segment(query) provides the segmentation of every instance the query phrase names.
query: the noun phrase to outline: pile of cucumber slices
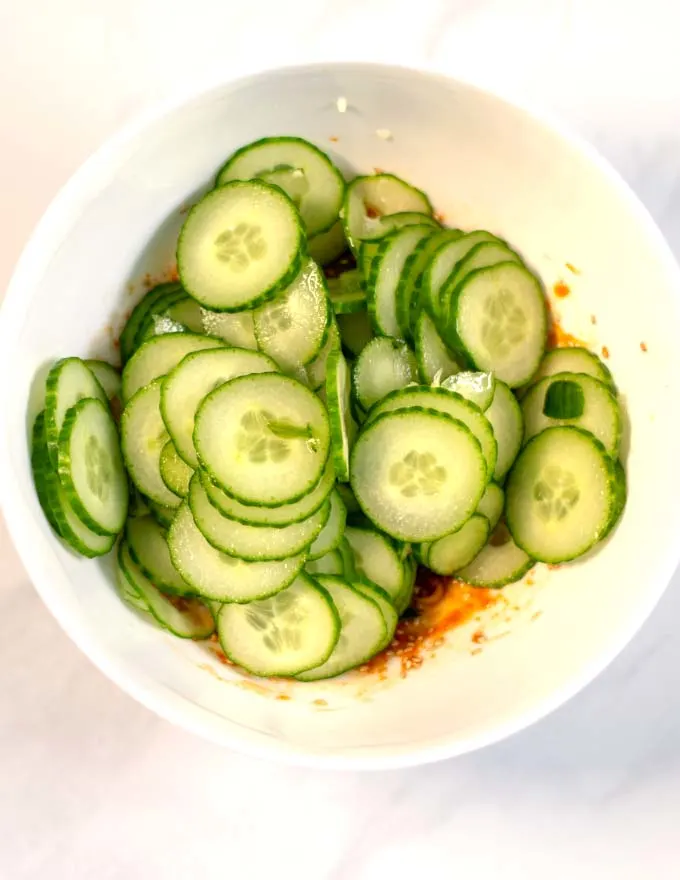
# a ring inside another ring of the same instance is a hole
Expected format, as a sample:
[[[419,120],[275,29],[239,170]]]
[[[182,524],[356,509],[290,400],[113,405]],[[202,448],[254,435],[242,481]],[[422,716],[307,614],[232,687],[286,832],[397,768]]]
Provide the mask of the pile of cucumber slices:
[[[215,187],[189,211],[176,245],[179,281],[156,286],[136,305],[120,337],[122,375],[106,363],[69,358],[56,362],[47,379],[44,409],[34,423],[32,457],[37,494],[51,526],[71,548],[89,557],[105,554],[117,544],[119,594],[136,610],[181,638],[206,639],[216,631],[228,659],[258,676],[292,676],[305,681],[333,677],[368,660],[388,645],[411,598],[418,564],[477,586],[500,587],[518,580],[538,561],[558,564],[580,557],[611,532],[626,502],[625,474],[618,458],[621,414],[614,381],[601,360],[582,347],[546,351],[547,309],[541,282],[506,242],[484,230],[465,232],[440,225],[425,194],[389,173],[358,177],[347,184],[327,155],[301,138],[262,139],[239,150],[221,167]],[[123,412],[117,425],[109,401]]]

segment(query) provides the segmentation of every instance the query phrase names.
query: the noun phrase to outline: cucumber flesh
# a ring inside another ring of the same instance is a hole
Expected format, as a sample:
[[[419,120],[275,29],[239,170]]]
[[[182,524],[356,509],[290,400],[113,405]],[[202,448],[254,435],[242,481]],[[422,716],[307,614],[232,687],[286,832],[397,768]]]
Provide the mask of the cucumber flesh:
[[[524,421],[521,408],[510,388],[504,383],[496,380],[493,400],[485,415],[492,428],[497,442],[498,454],[493,478],[497,481],[502,481],[513,463],[521,447],[524,430]]]
[[[336,316],[339,333],[343,347],[349,351],[351,355],[358,357],[373,337],[373,328],[367,312],[362,311],[357,313],[340,314]]]
[[[513,262],[521,264],[519,256],[506,245],[498,241],[483,241],[473,246],[458,263],[447,281],[440,298],[444,309],[446,309],[446,302],[457,285],[474,270],[490,267],[502,262]]]
[[[462,371],[436,384],[440,384],[446,389],[455,392],[476,405],[483,412],[487,412],[494,398],[496,379],[492,373]]]
[[[446,283],[451,276],[459,262],[467,255],[472,248],[483,241],[499,241],[496,237],[486,231],[478,230],[443,242],[433,255],[423,277],[421,302],[428,310],[435,323],[447,316],[449,295],[442,301],[442,295],[446,290]]]
[[[346,251],[348,246],[344,234],[344,229],[342,223],[338,219],[327,232],[320,233],[310,238],[308,242],[308,252],[310,257],[321,266],[325,266],[334,261]]]
[[[419,371],[423,383],[437,385],[452,377],[460,371],[460,366],[439,335],[434,323],[426,311],[421,311],[417,319],[414,333],[415,343],[415,353]]]
[[[258,344],[255,337],[253,315],[252,311],[230,312],[217,313],[201,308],[203,333],[209,336],[220,338],[230,346],[244,349],[257,350]]]
[[[342,273],[338,276],[327,279],[328,293],[333,311],[337,314],[346,314],[365,310],[367,306],[366,293],[362,274],[360,270],[356,268]]]
[[[331,575],[344,576],[345,572],[344,559],[340,551],[336,549],[316,559],[308,559],[305,565],[305,571],[313,577],[319,574],[327,574]]]
[[[119,371],[113,366],[107,362],[100,360],[95,360],[91,359],[83,361],[93,374],[101,386],[109,400],[121,397],[121,377]]]
[[[357,177],[347,186],[340,215],[343,222],[347,240],[353,249],[357,247],[360,240],[380,238],[386,233],[381,218],[387,215],[405,212],[415,212],[432,215],[432,208],[424,193],[391,174],[378,174],[371,176]]]
[[[159,469],[162,480],[171,492],[181,498],[186,497],[189,491],[189,486],[194,470],[179,456],[173,443],[170,439],[162,449],[159,460]]]
[[[545,377],[560,373],[576,373],[588,375],[602,382],[609,387],[612,392],[616,394],[616,387],[611,373],[605,364],[593,352],[581,347],[567,347],[554,349],[546,353],[536,373],[531,379],[532,385]]]
[[[353,381],[354,393],[365,411],[391,392],[403,388],[417,379],[417,366],[414,356],[406,344],[394,339],[383,337],[378,337],[371,341],[361,353],[353,369]]]
[[[46,380],[44,425],[48,452],[52,465],[56,469],[58,465],[58,449],[60,434],[66,415],[70,408],[83,399],[92,398],[100,400],[106,404],[107,398],[104,390],[92,372],[81,359],[73,357],[57,361],[50,370]]]
[[[159,588],[178,595],[184,595],[191,592],[189,585],[184,581],[172,562],[169,551],[164,529],[150,516],[129,519],[126,525],[125,536],[131,555],[147,577]]]
[[[349,482],[349,461],[350,451],[356,435],[357,427],[350,410],[351,381],[351,373],[342,352],[337,349],[329,356],[326,379],[326,405],[329,417],[332,458],[338,480],[342,482]]]
[[[147,604],[136,587],[128,577],[122,562],[122,554],[124,550],[130,555],[124,540],[119,543],[117,556],[116,575],[116,584],[119,594],[125,603],[147,619],[155,622]]]
[[[309,387],[318,392],[320,388],[325,388],[327,369],[329,360],[331,355],[335,350],[340,348],[339,332],[335,321],[331,321],[328,331],[326,340],[319,354],[305,369]]]
[[[499,524],[488,542],[474,560],[456,573],[457,578],[474,587],[499,588],[522,579],[535,563],[529,555],[516,545],[504,524]]]
[[[170,292],[175,293],[181,293],[181,287],[178,282],[169,282],[157,285],[147,292],[135,306],[126,322],[119,339],[121,359],[124,365],[134,352],[138,344],[137,340],[139,332],[151,308]]]
[[[377,649],[377,653],[385,649],[391,642],[394,636],[399,619],[397,611],[386,592],[377,585],[359,581],[352,581],[352,587],[363,595],[372,600],[378,605],[385,623],[386,631],[383,640]]]
[[[437,574],[445,576],[449,576],[470,563],[475,558],[485,545],[489,535],[489,521],[483,516],[475,513],[459,530],[430,544],[424,552],[427,567]]]
[[[484,494],[478,505],[476,513],[483,515],[488,520],[491,532],[495,529],[499,521],[503,511],[505,495],[503,490],[496,482],[490,482],[487,486]]]
[[[393,602],[397,602],[404,588],[404,567],[393,542],[384,535],[372,528],[346,527],[345,536],[353,555],[354,566],[359,578],[366,579],[382,588]]]
[[[346,509],[338,493],[334,491],[330,496],[330,512],[323,527],[308,549],[308,560],[315,560],[335,550],[339,545],[344,535],[347,513]]]
[[[220,340],[200,335],[187,333],[172,333],[154,337],[140,346],[125,366],[122,377],[122,398],[125,403],[139,390],[158,378],[164,376],[177,366],[186,355],[200,350],[220,347],[223,343]]]

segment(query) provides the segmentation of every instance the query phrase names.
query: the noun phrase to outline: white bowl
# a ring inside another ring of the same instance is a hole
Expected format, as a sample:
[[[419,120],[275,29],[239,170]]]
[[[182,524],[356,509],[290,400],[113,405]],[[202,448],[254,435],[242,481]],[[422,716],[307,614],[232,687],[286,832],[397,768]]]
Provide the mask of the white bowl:
[[[593,151],[553,124],[467,84],[404,69],[358,64],[332,64],[271,72],[222,86],[129,127],[88,161],[55,200],[24,252],[3,306],[0,327],[0,491],[9,529],[36,588],[69,635],[108,676],[155,712],[207,738],[253,754],[325,767],[381,768],[421,763],[470,751],[528,725],[576,693],[620,651],[656,604],[676,565],[680,543],[680,469],[676,466],[680,408],[679,275],[665,242],[633,194]],[[177,640],[148,626],[122,604],[113,588],[111,561],[82,561],[66,551],[49,530],[33,492],[27,444],[27,404],[35,378],[55,358],[110,348],[111,331],[131,304],[130,285],[171,265],[181,209],[209,185],[218,166],[232,150],[258,137],[281,133],[301,134],[327,149],[345,170],[389,169],[424,189],[453,226],[487,228],[507,238],[540,273],[549,291],[557,280],[567,280],[573,293],[557,305],[567,330],[598,348],[606,344],[632,429],[625,441],[630,496],[622,522],[609,542],[583,562],[551,571],[539,566],[531,584],[516,584],[482,620],[453,631],[436,656],[402,680],[397,669],[384,681],[357,675],[324,684],[252,683],[222,665],[202,646]],[[476,647],[470,636],[481,624],[490,640]],[[350,103],[346,114],[336,110],[340,95]]]

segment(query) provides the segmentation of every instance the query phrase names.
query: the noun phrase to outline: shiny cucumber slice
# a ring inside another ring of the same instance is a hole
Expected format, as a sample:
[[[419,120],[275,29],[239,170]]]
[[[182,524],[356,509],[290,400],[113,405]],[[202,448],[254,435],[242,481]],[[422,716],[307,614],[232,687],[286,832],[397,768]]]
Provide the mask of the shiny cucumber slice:
[[[440,383],[443,387],[460,395],[474,404],[484,413],[488,410],[494,398],[496,379],[492,373],[471,371],[461,371],[445,379]]]
[[[343,576],[345,571],[343,555],[340,551],[336,549],[316,559],[307,561],[305,565],[305,571],[313,577],[319,574],[325,574]]]
[[[496,482],[489,482],[475,512],[484,516],[489,522],[490,530],[493,531],[496,527],[499,521],[503,511],[505,496],[503,489]]]
[[[413,333],[416,359],[421,380],[426,384],[440,385],[444,380],[454,376],[461,370],[460,366],[441,338],[429,314],[423,310],[418,316]]]
[[[127,402],[139,389],[146,386],[156,379],[164,376],[177,366],[184,357],[193,352],[220,347],[224,344],[220,340],[192,333],[172,333],[153,337],[140,346],[125,366],[122,377],[122,394],[123,402]]]
[[[397,611],[387,593],[381,588],[376,585],[360,581],[354,581],[351,586],[363,595],[372,600],[378,605],[385,623],[386,631],[383,640],[377,649],[376,653],[380,652],[390,644],[394,636],[399,619]]]
[[[134,307],[120,335],[119,344],[121,359],[124,365],[134,352],[137,346],[137,338],[144,321],[153,305],[170,292],[176,293],[182,291],[179,282],[170,282],[157,285],[148,291]]]
[[[133,558],[148,578],[158,587],[173,594],[182,595],[191,592],[189,585],[184,581],[172,563],[168,548],[166,532],[152,516],[129,519],[126,524],[125,538]]]
[[[109,363],[102,360],[89,359],[84,362],[94,375],[104,391],[108,399],[120,398],[121,394],[121,378],[119,370]]]
[[[485,411],[485,415],[492,427],[498,447],[498,454],[493,479],[497,481],[502,481],[513,463],[521,447],[524,430],[524,421],[521,408],[510,388],[503,382],[496,380],[493,400],[489,408]]]
[[[406,344],[398,340],[385,337],[376,337],[365,347],[354,365],[352,378],[354,394],[363,409],[367,411],[389,393],[403,388],[417,379],[417,364],[413,354]]]
[[[336,277],[327,278],[328,294],[332,308],[335,314],[347,314],[366,310],[367,304],[366,291],[362,273],[359,269],[355,268],[342,273]]]
[[[582,347],[567,347],[554,349],[546,353],[536,373],[531,379],[532,385],[545,377],[560,373],[578,373],[588,375],[602,382],[609,387],[612,392],[616,394],[616,387],[611,373],[608,368],[599,357],[592,352]]]
[[[472,562],[458,571],[455,575],[462,581],[474,587],[498,588],[520,580],[536,563],[527,553],[516,545],[504,524],[500,523],[488,542]]]
[[[308,252],[310,257],[320,265],[325,266],[334,261],[344,253],[348,247],[344,234],[344,229],[342,224],[338,219],[328,231],[312,236],[308,241]]]
[[[81,359],[74,357],[58,360],[50,370],[46,379],[44,423],[48,453],[54,469],[58,467],[58,447],[61,430],[68,410],[82,399],[91,398],[98,399],[107,405],[107,396],[93,373]]]
[[[443,302],[442,295],[446,288],[446,283],[460,262],[473,247],[483,241],[501,241],[492,234],[482,230],[478,230],[445,242],[437,250],[432,257],[423,277],[421,297],[421,305],[428,310],[436,325],[440,326],[438,322],[447,317],[448,310],[449,294]]]
[[[322,529],[307,550],[309,560],[318,559],[336,549],[339,545],[344,535],[347,515],[347,510],[337,491],[333,491],[330,496],[330,512]]]
[[[472,516],[459,530],[427,545],[421,545],[420,554],[429,569],[439,575],[450,576],[460,569],[472,562],[485,545],[490,531],[489,522],[485,516],[477,513]]]
[[[359,578],[368,580],[383,589],[393,602],[397,602],[403,590],[405,573],[403,564],[395,545],[387,536],[373,529],[347,526],[345,536],[353,554],[354,566]]]
[[[181,498],[188,496],[190,482],[194,471],[178,454],[173,442],[169,440],[162,449],[159,460],[159,469],[162,480],[171,492]]]
[[[230,346],[257,351],[257,341],[255,337],[252,311],[230,312],[224,312],[220,313],[201,308],[203,333],[223,340]]]
[[[336,319],[342,345],[352,356],[358,357],[366,346],[373,339],[373,328],[366,310],[361,312],[337,315]]]
[[[380,238],[384,235],[386,230],[381,220],[384,216],[406,212],[414,212],[432,215],[432,207],[426,195],[422,192],[394,175],[388,174],[379,174],[370,176],[357,177],[347,185],[340,215],[344,226],[345,236],[352,249],[356,249],[361,240]]]
[[[336,348],[329,357],[326,376],[326,403],[330,426],[331,454],[338,480],[342,482],[349,482],[349,461],[350,451],[356,435],[357,427],[350,410],[351,385],[351,373],[344,356],[340,350]]]

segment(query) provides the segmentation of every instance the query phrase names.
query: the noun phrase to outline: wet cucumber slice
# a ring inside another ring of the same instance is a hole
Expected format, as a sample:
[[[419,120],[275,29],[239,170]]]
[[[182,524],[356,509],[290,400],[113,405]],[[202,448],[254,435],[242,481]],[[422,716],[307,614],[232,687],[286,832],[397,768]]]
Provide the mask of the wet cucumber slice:
[[[403,388],[407,385],[416,381],[417,375],[417,366],[414,356],[406,344],[400,341],[386,337],[376,337],[365,347],[354,365],[352,378],[354,394],[362,407],[367,411],[377,402],[393,391]]]
[[[231,661],[254,674],[264,676],[294,676],[325,663],[334,650],[340,634],[340,618],[329,593],[308,576],[301,573],[289,587],[271,598],[255,601],[245,605],[225,604],[218,615],[218,633],[223,650]]]
[[[165,530],[150,516],[128,519],[125,531],[125,538],[133,558],[145,574],[157,587],[177,595],[183,595],[191,592],[190,586],[184,581],[172,562],[169,552]]]
[[[384,619],[386,630],[383,640],[375,652],[379,652],[389,645],[393,638],[399,620],[399,616],[396,609],[387,593],[381,588],[374,584],[360,581],[352,581],[352,587],[363,595],[375,602],[378,606]]]
[[[220,313],[201,308],[203,333],[209,336],[217,337],[223,340],[230,346],[257,351],[258,346],[254,331],[253,311],[229,312]]]
[[[328,294],[333,311],[337,314],[346,314],[362,311],[367,308],[366,293],[363,276],[360,270],[356,268],[342,273],[339,276],[327,279]]]
[[[344,314],[338,314],[336,318],[341,341],[343,346],[351,356],[358,357],[373,337],[373,328],[367,311],[361,311],[356,313]]]
[[[426,311],[421,311],[417,319],[414,332],[415,348],[415,354],[421,379],[426,384],[438,385],[450,377],[454,377],[460,370],[460,366],[441,338],[436,329],[434,322]]]
[[[456,577],[468,584],[475,587],[498,588],[520,580],[536,563],[527,553],[516,545],[504,524],[499,524],[488,542],[472,562],[458,571]]]
[[[444,379],[440,384],[446,389],[457,393],[474,404],[484,413],[488,410],[494,398],[496,379],[492,373],[484,372],[461,371]]]
[[[336,549],[339,545],[344,535],[347,515],[347,511],[343,502],[338,493],[335,491],[330,494],[330,512],[322,529],[308,548],[308,560],[318,559]]]
[[[181,498],[186,497],[189,491],[189,485],[195,470],[188,466],[178,454],[173,442],[169,440],[162,449],[159,461],[159,469],[162,480],[171,492]]]
[[[305,565],[305,571],[313,577],[319,574],[325,574],[343,576],[345,571],[343,554],[338,550],[333,550],[316,559],[308,560]]]
[[[356,249],[360,241],[382,237],[387,233],[381,218],[397,213],[416,212],[431,216],[432,208],[426,195],[422,192],[394,175],[388,174],[378,174],[370,176],[357,177],[347,186],[340,214],[344,226],[346,238],[352,248]]]
[[[160,283],[148,291],[133,309],[120,335],[119,343],[121,358],[123,365],[132,356],[138,344],[138,334],[147,316],[154,305],[169,293],[181,293],[181,285],[177,282]]]
[[[305,367],[305,372],[307,380],[306,384],[318,393],[325,388],[326,377],[328,364],[331,354],[336,350],[340,350],[340,339],[336,321],[332,320],[329,327],[326,340],[321,350],[318,355],[310,364]]]
[[[127,402],[136,392],[156,379],[163,377],[178,365],[183,358],[189,354],[200,350],[217,348],[223,346],[223,342],[218,339],[191,333],[171,333],[153,337],[140,346],[125,366],[122,376],[122,394],[123,402]]]
[[[608,368],[596,354],[582,347],[567,347],[554,349],[546,353],[536,373],[532,378],[532,385],[544,378],[559,373],[577,373],[591,376],[607,385],[614,394],[616,394],[616,387],[611,373]]]
[[[357,427],[351,413],[350,405],[351,387],[351,373],[344,356],[340,350],[336,349],[331,354],[328,361],[325,386],[326,394],[326,404],[330,424],[331,454],[338,480],[342,482],[349,482],[349,461],[350,451],[356,435]]]
[[[478,505],[476,513],[483,515],[489,522],[490,530],[493,531],[498,523],[503,511],[505,495],[503,490],[496,482],[490,482],[487,486],[484,494]]]
[[[128,577],[123,564],[123,553],[125,552],[131,564],[135,564],[129,555],[129,550],[125,541],[123,539],[118,545],[116,573],[117,575],[116,584],[119,593],[124,602],[148,619],[154,620],[148,605],[137,588]]]
[[[119,371],[112,365],[102,360],[89,359],[84,362],[94,375],[104,391],[108,399],[120,398],[121,394],[121,377]]]
[[[344,229],[342,224],[338,219],[329,230],[310,237],[308,241],[308,250],[309,256],[321,266],[325,266],[334,261],[344,253],[348,247],[344,234]]]
[[[44,424],[48,453],[54,469],[58,467],[58,447],[60,434],[66,415],[70,408],[83,399],[90,398],[98,399],[107,405],[107,396],[93,373],[81,359],[74,357],[58,360],[50,370],[46,379]]]
[[[521,265],[521,261],[518,255],[505,244],[499,241],[482,241],[473,246],[463,258],[459,260],[441,292],[440,299],[444,317],[448,319],[447,307],[450,303],[452,294],[458,284],[468,275],[475,270],[492,266],[502,262],[514,262]]]
[[[420,554],[428,568],[437,574],[445,576],[449,576],[470,563],[475,558],[485,545],[489,535],[489,522],[485,516],[476,513],[457,531],[438,540],[428,545],[421,545]]]
[[[354,566],[359,578],[366,579],[383,589],[392,601],[397,603],[404,587],[404,567],[394,543],[386,536],[376,530],[368,528],[347,526],[345,536],[353,555]]]
[[[524,421],[521,408],[516,398],[511,390],[504,382],[496,381],[492,403],[485,412],[485,416],[491,425],[497,442],[498,454],[493,479],[497,481],[502,481],[516,458],[522,444],[524,429]]]

